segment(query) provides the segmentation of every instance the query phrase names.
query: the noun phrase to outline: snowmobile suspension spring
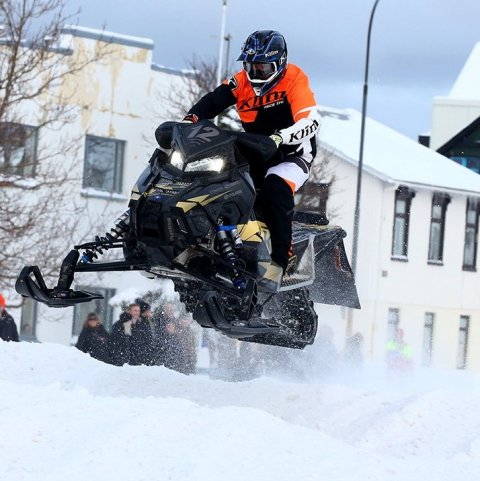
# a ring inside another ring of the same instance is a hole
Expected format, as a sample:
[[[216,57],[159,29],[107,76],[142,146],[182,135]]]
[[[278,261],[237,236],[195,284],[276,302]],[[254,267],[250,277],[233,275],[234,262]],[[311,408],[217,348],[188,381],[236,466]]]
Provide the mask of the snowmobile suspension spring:
[[[228,239],[227,235],[225,230],[220,227],[217,230],[217,237],[219,244],[219,249],[226,261],[233,265],[234,265],[238,258],[235,252],[230,239]]]
[[[122,237],[124,233],[128,230],[130,218],[130,212],[128,209],[116,220],[114,226],[110,230],[110,232],[106,232],[104,237],[96,236],[94,241],[98,243],[104,243],[100,246],[96,246],[90,249],[86,249],[79,262],[83,264],[92,262],[99,257],[97,255],[102,255],[104,250],[107,250],[114,244],[112,243]]]
[[[232,239],[228,239],[227,232],[231,232],[234,228],[236,232],[235,226],[231,226],[217,225],[216,231],[218,242],[219,249],[222,254],[224,258],[233,268],[234,275],[232,279],[234,286],[240,289],[244,289],[246,286],[246,281],[238,272],[235,267],[239,264],[240,260],[237,255],[232,244]],[[233,242],[235,242],[235,238],[233,238]]]

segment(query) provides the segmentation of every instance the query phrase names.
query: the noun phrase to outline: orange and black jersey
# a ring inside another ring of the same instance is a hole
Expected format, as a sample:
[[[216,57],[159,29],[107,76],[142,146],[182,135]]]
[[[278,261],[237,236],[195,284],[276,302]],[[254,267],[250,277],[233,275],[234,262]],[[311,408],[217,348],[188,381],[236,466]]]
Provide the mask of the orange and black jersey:
[[[289,63],[282,80],[263,96],[256,96],[244,70],[240,71],[204,97],[190,109],[189,114],[194,114],[200,119],[212,119],[230,106],[235,105],[243,126],[246,132],[270,135],[276,132],[282,136],[285,153],[300,155],[310,162],[315,155],[315,134],[318,124],[315,99],[306,75],[299,67]]]

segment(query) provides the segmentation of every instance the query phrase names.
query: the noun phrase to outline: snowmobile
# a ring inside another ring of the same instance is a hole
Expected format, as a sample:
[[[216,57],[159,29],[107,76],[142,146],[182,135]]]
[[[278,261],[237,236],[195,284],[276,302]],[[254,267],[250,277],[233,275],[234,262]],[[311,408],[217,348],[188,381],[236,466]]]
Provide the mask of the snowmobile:
[[[279,277],[270,257],[271,247],[269,230],[261,218],[261,212],[255,204],[256,191],[249,168],[269,161],[278,149],[268,136],[223,130],[206,120],[193,124],[166,122],[157,129],[156,138],[159,144],[132,190],[128,209],[115,223],[111,231],[89,243],[74,246],[62,262],[57,286],[52,289],[47,288],[38,266],[24,266],[16,282],[16,292],[52,307],[70,306],[100,298],[98,294],[70,289],[75,275],[83,272],[128,271],[136,270],[151,278],[171,279],[187,309],[201,326],[215,329],[232,338],[254,342],[300,349],[313,343],[317,328],[317,316],[312,302],[360,308],[354,280],[343,243],[346,233],[342,228],[329,225],[325,216],[309,212],[295,212],[293,222],[293,249],[295,264],[291,274]],[[123,260],[99,260],[101,254],[110,249],[123,249]]]

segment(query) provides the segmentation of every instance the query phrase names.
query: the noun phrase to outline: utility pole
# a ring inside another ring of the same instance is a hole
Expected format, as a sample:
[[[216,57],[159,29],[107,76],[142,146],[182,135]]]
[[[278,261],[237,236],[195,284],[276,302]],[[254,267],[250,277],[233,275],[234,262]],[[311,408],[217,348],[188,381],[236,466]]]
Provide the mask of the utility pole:
[[[225,38],[226,17],[227,9],[227,0],[222,0],[223,5],[222,10],[221,30],[220,35],[219,52],[218,56],[217,73],[217,85],[221,85],[220,84],[222,80],[223,71],[223,54]]]
[[[231,34],[227,34],[224,39],[227,44],[227,47],[225,59],[225,67],[228,68],[229,68],[230,55],[230,43],[232,38]]]
[[[219,49],[217,68],[217,80],[216,85],[219,86],[222,80],[223,60],[223,53],[225,37],[226,18],[227,8],[227,0],[222,0],[223,5],[222,10],[222,15],[220,36]],[[218,126],[219,121],[217,116],[214,120],[214,124]]]
[[[362,184],[363,164],[364,141],[365,133],[365,127],[367,106],[368,86],[369,63],[370,51],[370,44],[372,25],[375,11],[379,0],[375,0],[370,17],[367,40],[365,67],[362,108],[361,127],[359,157],[357,175],[357,183],[356,198],[354,218],[353,241],[352,250],[352,269],[354,274],[356,273],[359,231],[360,211],[361,189]]]
[[[364,141],[365,133],[366,114],[367,108],[368,82],[371,34],[373,21],[374,16],[379,0],[375,0],[370,16],[367,39],[363,92],[361,126],[360,139],[359,157],[357,173],[357,183],[353,232],[352,250],[351,265],[353,273],[356,276],[357,261],[360,218],[360,208],[363,166]],[[353,309],[350,308],[348,312],[346,334],[348,338],[352,335],[353,313]]]

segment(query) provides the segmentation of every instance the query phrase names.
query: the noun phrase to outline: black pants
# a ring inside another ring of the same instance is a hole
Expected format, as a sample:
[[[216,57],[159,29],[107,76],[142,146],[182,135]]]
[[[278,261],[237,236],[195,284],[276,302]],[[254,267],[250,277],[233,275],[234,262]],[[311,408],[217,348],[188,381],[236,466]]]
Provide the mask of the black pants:
[[[271,258],[285,270],[288,264],[290,255],[292,235],[292,222],[294,207],[294,195],[289,185],[280,177],[274,174],[271,174],[264,178],[257,199],[257,203],[261,210],[265,222],[271,233],[272,251]]]

